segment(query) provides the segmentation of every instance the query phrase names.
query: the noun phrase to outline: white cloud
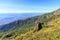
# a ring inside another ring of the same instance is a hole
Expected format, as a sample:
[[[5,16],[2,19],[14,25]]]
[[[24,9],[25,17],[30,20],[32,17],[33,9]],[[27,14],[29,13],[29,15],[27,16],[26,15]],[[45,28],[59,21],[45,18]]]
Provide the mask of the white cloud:
[[[49,12],[45,10],[39,11],[41,10],[2,10],[1,8],[0,13],[0,14],[3,13],[34,13],[45,12]]]

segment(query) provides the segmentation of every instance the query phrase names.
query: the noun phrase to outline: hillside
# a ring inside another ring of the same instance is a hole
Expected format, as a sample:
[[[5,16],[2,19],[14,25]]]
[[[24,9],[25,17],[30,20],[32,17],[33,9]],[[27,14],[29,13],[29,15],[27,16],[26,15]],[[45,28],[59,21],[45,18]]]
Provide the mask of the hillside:
[[[49,23],[53,25],[49,25],[48,28],[43,28],[43,29],[39,31],[34,33],[32,32],[31,31],[24,34],[20,34],[22,35],[16,37],[14,40],[60,40],[60,17],[58,18],[56,18],[56,19],[49,22]]]
[[[60,38],[59,35],[60,31],[59,33],[60,27],[59,28],[60,24],[59,26],[60,22],[59,24],[60,20],[59,22],[60,18],[60,9],[58,9],[52,12],[48,13],[47,13],[43,15],[33,17],[23,20],[18,20],[8,24],[4,25],[0,27],[0,32],[3,32],[1,33],[2,35],[0,37],[1,37],[5,40],[11,40],[9,39],[14,40],[55,40]],[[35,25],[35,21],[39,21],[44,23],[43,28],[38,32],[33,33],[32,31]],[[18,29],[18,30],[17,31],[17,29]]]

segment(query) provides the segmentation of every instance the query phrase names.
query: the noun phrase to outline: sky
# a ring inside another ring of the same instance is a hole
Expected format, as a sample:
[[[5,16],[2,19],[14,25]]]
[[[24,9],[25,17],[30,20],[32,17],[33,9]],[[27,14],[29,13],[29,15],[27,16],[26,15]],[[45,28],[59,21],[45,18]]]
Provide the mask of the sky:
[[[36,13],[39,12],[37,13],[42,12],[50,12],[59,8],[60,8],[60,0],[0,0],[0,14],[3,13]]]

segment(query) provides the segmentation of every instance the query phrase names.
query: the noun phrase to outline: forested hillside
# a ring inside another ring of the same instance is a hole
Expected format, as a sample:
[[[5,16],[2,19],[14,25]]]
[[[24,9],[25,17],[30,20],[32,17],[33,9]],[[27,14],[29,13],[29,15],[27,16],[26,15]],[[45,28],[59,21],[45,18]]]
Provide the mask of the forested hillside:
[[[0,26],[0,31],[1,33],[0,33],[1,35],[0,36],[1,38],[5,40],[10,40],[11,39],[11,40],[50,40],[51,39],[51,40],[55,40],[55,38],[58,39],[60,38],[58,35],[60,34],[56,34],[57,32],[59,33],[59,27],[60,25],[58,25],[58,22],[60,22],[59,20],[60,20],[60,9],[58,9],[54,11],[49,13],[47,13],[43,15],[35,16],[35,17],[32,17],[24,20],[18,20],[5,25]],[[43,28],[39,32],[35,32],[35,33],[32,32],[33,31],[33,29],[35,27],[35,23],[36,21],[42,22],[42,23],[45,23],[43,24]],[[53,33],[53,32],[55,32]],[[56,20],[56,21],[55,21]],[[59,24],[60,24],[60,23]],[[54,34],[54,35],[53,34]],[[52,36],[53,35],[53,36]],[[56,36],[55,36],[56,35]],[[52,37],[52,38],[51,38]]]

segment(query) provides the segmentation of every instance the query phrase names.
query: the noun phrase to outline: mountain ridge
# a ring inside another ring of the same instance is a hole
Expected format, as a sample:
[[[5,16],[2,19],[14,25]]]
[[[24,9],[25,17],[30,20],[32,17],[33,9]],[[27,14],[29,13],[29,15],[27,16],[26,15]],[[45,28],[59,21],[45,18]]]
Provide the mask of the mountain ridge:
[[[23,25],[26,25],[26,24],[30,25],[32,21],[33,22],[32,24],[34,24],[35,21],[38,20],[42,22],[48,22],[49,20],[51,20],[57,16],[60,16],[60,15],[55,15],[56,13],[55,12],[56,12],[56,10],[54,12],[51,12],[52,13],[44,14],[44,15],[40,15],[41,16],[31,17],[31,18],[28,18],[24,20],[17,20],[17,21],[10,23],[12,25],[14,24],[18,26],[18,23],[19,23],[19,27],[21,25],[23,26]],[[2,28],[0,27],[0,29],[4,29],[4,27],[2,27]],[[60,9],[56,9],[59,10],[57,12],[60,11]],[[10,24],[6,24],[6,26]],[[13,27],[13,26],[9,26],[9,27]],[[29,22],[29,21],[31,21]],[[60,13],[60,12],[59,12]],[[55,14],[54,13],[55,13]],[[34,21],[34,22],[33,21]],[[26,22],[27,22],[27,23]],[[16,24],[15,23],[16,23]],[[26,23],[26,24],[25,24]],[[5,26],[5,25],[4,25]]]
[[[56,24],[57,27],[58,23],[56,23],[57,21],[59,22],[58,20],[59,20],[60,18],[59,18],[60,17],[60,9],[59,10],[57,9],[58,11],[55,10],[55,11],[53,11],[47,14],[44,14],[44,15],[39,15],[39,16],[31,17],[31,18],[28,18],[24,20],[19,20],[9,24],[9,25],[8,24],[6,25],[6,29],[4,28],[5,27],[5,25],[4,26],[1,26],[0,31],[6,32],[9,31],[7,34],[5,34],[5,36],[3,35],[3,38],[8,36],[8,35],[12,35],[13,34],[14,37],[13,38],[17,37],[16,38],[19,37],[20,38],[20,36],[19,35],[24,34],[24,33],[29,32],[30,35],[30,29],[32,31],[35,25],[35,23],[36,21],[43,22],[44,24],[43,27],[41,31],[45,30],[45,27],[47,32],[49,33],[50,31],[46,29],[53,29],[53,28],[56,29],[55,26],[54,26]],[[13,32],[12,33],[9,33],[9,32],[14,30],[14,32],[16,32],[16,34],[13,33]],[[45,31],[44,31],[44,34],[41,35],[45,35],[46,34]],[[54,24],[54,25],[50,25],[50,24]],[[25,35],[25,36],[29,36],[29,35]],[[8,26],[11,28],[8,28]],[[35,34],[35,33],[32,33]],[[57,13],[59,13],[57,14]],[[57,20],[57,19],[59,19]],[[2,29],[4,29],[2,30]],[[9,31],[9,30],[11,30]],[[17,36],[16,35],[17,34]],[[35,36],[35,37],[37,37]],[[16,40],[14,39],[14,40]],[[55,20],[56,20],[56,21]],[[52,23],[51,23],[52,22]],[[17,30],[18,29],[18,30]],[[49,32],[48,32],[49,31]],[[27,34],[28,34],[28,33]],[[24,38],[24,37],[23,37]]]

